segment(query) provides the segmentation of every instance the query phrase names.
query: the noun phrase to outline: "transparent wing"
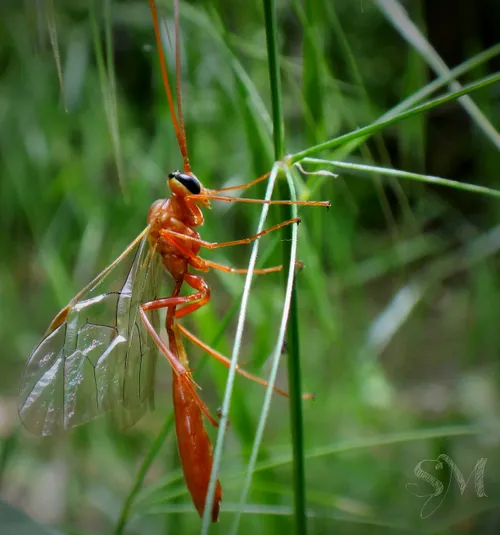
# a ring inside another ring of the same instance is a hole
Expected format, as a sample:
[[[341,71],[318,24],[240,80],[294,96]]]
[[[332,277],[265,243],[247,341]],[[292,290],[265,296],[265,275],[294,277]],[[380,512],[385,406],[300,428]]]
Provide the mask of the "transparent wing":
[[[54,319],[43,339],[31,354],[23,374],[20,391],[19,414],[26,428],[37,435],[47,435],[82,424],[109,410],[120,426],[124,427],[134,424],[144,413],[148,404],[153,402],[154,379],[157,355],[157,348],[144,326],[139,314],[139,304],[156,299],[162,271],[160,256],[149,247],[146,228],[118,259],[85,288]],[[147,312],[153,325],[157,330],[159,323],[158,311]]]

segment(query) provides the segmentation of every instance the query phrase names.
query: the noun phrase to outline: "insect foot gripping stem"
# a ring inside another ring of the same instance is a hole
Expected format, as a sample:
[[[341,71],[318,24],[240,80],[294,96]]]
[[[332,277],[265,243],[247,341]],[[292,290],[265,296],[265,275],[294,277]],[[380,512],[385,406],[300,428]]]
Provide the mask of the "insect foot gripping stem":
[[[202,410],[193,395],[192,388],[184,375],[180,376],[173,374],[173,395],[176,431],[180,458],[186,483],[195,506],[200,516],[203,515],[213,462],[212,447],[209,437],[204,426]],[[211,516],[213,522],[217,522],[222,494],[222,489],[219,481],[217,479]]]

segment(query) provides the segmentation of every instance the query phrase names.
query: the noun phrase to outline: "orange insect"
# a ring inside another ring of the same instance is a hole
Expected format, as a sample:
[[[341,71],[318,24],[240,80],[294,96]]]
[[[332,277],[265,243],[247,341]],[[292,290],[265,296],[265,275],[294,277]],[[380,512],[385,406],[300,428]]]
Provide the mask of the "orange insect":
[[[202,277],[191,272],[190,268],[206,272],[211,268],[233,273],[246,273],[245,269],[234,269],[200,258],[200,247],[211,249],[249,243],[263,235],[287,225],[298,223],[299,219],[290,219],[248,238],[222,243],[211,243],[201,240],[196,228],[204,223],[201,207],[208,207],[211,200],[246,202],[261,204],[294,204],[329,207],[329,202],[279,201],[228,197],[223,194],[229,190],[245,189],[268,178],[269,173],[245,185],[217,190],[207,190],[190,170],[181,104],[178,4],[175,0],[176,84],[177,115],[167,74],[154,0],[150,4],[165,88],[173,123],[184,164],[183,172],[175,171],[168,175],[171,197],[154,202],[149,211],[147,226],[119,257],[78,294],[57,314],[40,343],[33,351],[23,374],[20,391],[19,414],[26,428],[38,435],[47,435],[82,424],[107,411],[123,427],[131,426],[140,418],[153,399],[154,376],[158,350],[166,357],[173,370],[173,400],[179,453],[186,483],[198,513],[203,514],[213,461],[211,443],[203,423],[204,414],[213,425],[217,423],[197,393],[182,340],[183,335],[228,367],[230,361],[186,330],[177,320],[207,304],[210,299],[210,288]],[[176,283],[171,297],[161,298],[157,295],[162,267],[171,274]],[[217,481],[211,516],[217,522],[222,494],[221,484]],[[159,309],[167,309],[165,325],[168,338],[168,346],[159,335]],[[266,381],[238,368],[237,373],[265,385]],[[186,296],[178,295],[184,282],[196,291]],[[259,275],[279,271],[279,266],[254,271]],[[281,390],[274,388],[280,395],[288,395]]]

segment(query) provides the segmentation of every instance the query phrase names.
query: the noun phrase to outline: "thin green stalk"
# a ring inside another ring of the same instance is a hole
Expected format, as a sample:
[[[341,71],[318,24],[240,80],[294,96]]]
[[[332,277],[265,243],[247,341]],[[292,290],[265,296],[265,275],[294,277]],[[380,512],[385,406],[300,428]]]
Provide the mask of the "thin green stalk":
[[[290,311],[287,334],[288,370],[288,375],[290,398],[290,418],[293,452],[294,505],[295,517],[295,529],[297,534],[307,534],[305,464],[302,400],[300,349],[298,307],[297,295],[294,284],[291,292]],[[283,263],[291,261],[289,249],[286,244],[291,240],[293,245],[293,235],[288,235],[297,230],[295,226],[287,232],[287,237],[283,243]]]
[[[124,531],[125,526],[129,517],[135,499],[142,487],[144,480],[151,465],[165,441],[173,426],[173,411],[167,418],[162,428],[152,444],[150,449],[143,462],[136,476],[135,482],[123,505],[115,530],[115,535],[121,535]]]
[[[113,56],[111,0],[105,0],[103,8],[105,39],[105,53],[102,49],[100,41],[99,27],[96,16],[97,4],[95,1],[91,3],[90,14],[95,55],[105,113],[114,153],[116,169],[121,192],[125,200],[128,201],[127,193],[125,188],[124,173],[121,149],[118,118],[117,98],[115,74]]]
[[[19,434],[18,430],[16,430],[4,438],[0,447],[0,489],[4,488],[3,487],[3,480],[5,476],[8,465],[11,460],[15,454],[16,448],[18,441]]]
[[[427,84],[419,90],[403,100],[381,117],[385,119],[392,117],[416,104],[434,92],[440,89],[451,81],[467,73],[471,70],[477,68],[500,54],[500,44],[497,44],[477,54],[466,60],[449,71],[446,75],[442,75]]]
[[[300,1],[295,0],[293,4],[298,17],[303,27],[303,53],[302,84],[305,102],[305,108],[308,116],[304,123],[308,142],[312,144],[326,137],[325,132],[324,87],[323,82],[325,65],[322,57],[321,36],[318,22],[323,14],[319,4],[314,2],[306,2],[304,7]]]
[[[323,151],[330,150],[360,138],[364,139],[367,136],[397,122],[424,112],[450,101],[452,101],[462,96],[492,84],[500,81],[500,74],[493,74],[478,82],[468,85],[461,90],[435,99],[402,113],[396,117],[376,122],[372,124],[349,133],[309,148],[303,151],[291,155],[289,161],[291,164],[296,163],[309,156],[311,156]]]
[[[436,176],[410,172],[401,170],[372,165],[367,165],[356,163],[322,159],[306,158],[301,162],[314,164],[329,165],[348,170],[358,171],[392,176],[399,178],[414,180],[424,182],[430,184],[434,184],[475,193],[483,194],[495,197],[500,197],[500,190],[489,188],[484,186],[457,181]]]
[[[266,37],[268,60],[269,74],[271,93],[272,109],[273,131],[273,142],[274,146],[275,160],[278,161],[284,156],[284,129],[282,109],[280,76],[277,38],[276,5],[275,0],[263,0],[265,20]]]
[[[287,333],[289,385],[290,395],[290,419],[293,456],[294,514],[294,527],[297,534],[307,534],[307,529],[305,485],[303,424],[300,364],[298,308],[297,296],[293,286],[290,298],[290,315]],[[277,36],[276,5],[275,0],[264,0],[263,4],[264,8],[269,74],[271,89],[274,151],[276,162],[284,157],[284,134],[281,98],[280,77]],[[291,225],[283,228],[283,245],[282,249],[283,265],[288,265],[291,260],[291,252],[288,245],[293,238]],[[281,210],[283,220],[291,219],[293,215],[293,205],[284,205]],[[288,198],[287,186],[283,183],[279,185],[279,198]],[[287,280],[285,280],[285,290],[287,286]]]
[[[454,68],[445,76],[440,76],[417,91],[390,109],[379,117],[376,122],[378,124],[392,119],[416,105],[430,95],[440,89],[450,81],[459,77],[471,70],[478,67],[500,54],[500,45],[496,45],[488,49],[479,53],[460,64]],[[337,155],[337,159],[346,157],[364,142],[368,136],[362,136],[353,140],[347,145],[343,145],[341,153]],[[319,185],[321,181],[316,181],[312,186],[308,181],[309,195],[314,194],[315,190]]]
[[[68,112],[62,69],[60,53],[57,34],[56,18],[53,0],[46,0],[46,17],[50,40],[56,65],[60,89],[61,100],[65,111]]]

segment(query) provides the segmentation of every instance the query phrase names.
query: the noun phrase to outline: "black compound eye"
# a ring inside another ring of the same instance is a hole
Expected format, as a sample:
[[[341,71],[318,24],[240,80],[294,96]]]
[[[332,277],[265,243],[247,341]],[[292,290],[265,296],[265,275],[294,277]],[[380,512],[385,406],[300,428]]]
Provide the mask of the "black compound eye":
[[[201,185],[197,178],[191,175],[178,171],[174,171],[168,175],[170,179],[175,179],[179,182],[192,194],[199,194],[201,191]]]

